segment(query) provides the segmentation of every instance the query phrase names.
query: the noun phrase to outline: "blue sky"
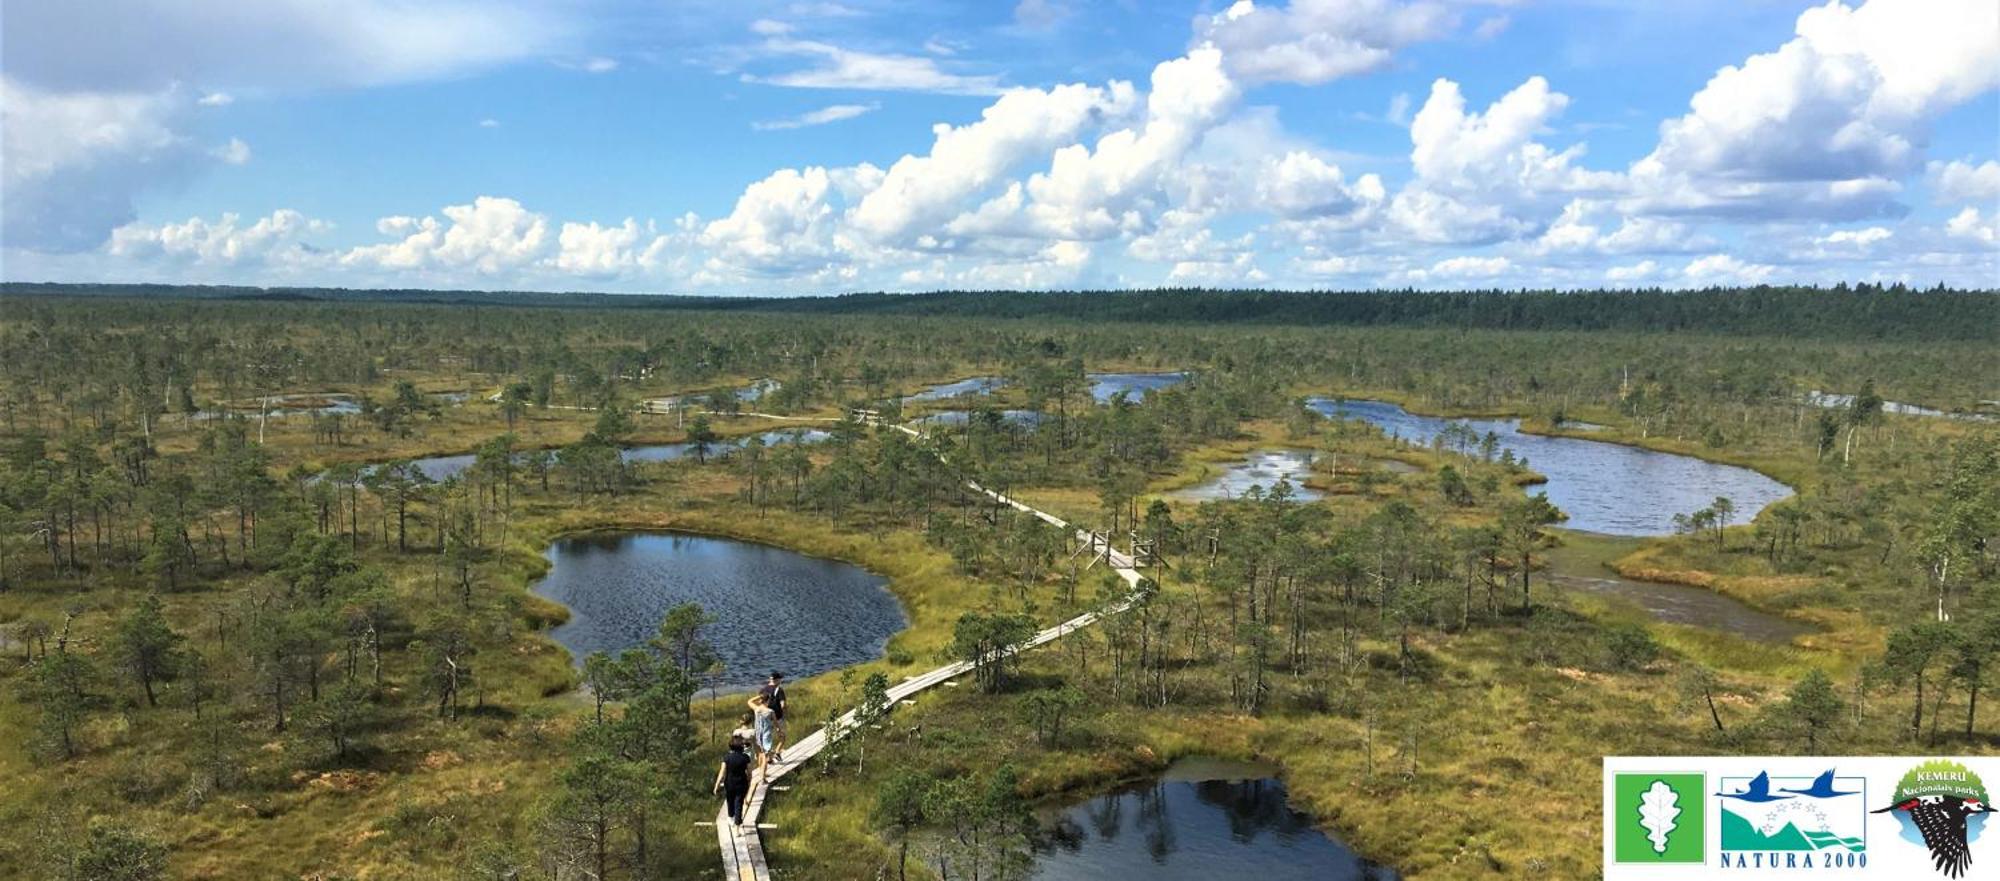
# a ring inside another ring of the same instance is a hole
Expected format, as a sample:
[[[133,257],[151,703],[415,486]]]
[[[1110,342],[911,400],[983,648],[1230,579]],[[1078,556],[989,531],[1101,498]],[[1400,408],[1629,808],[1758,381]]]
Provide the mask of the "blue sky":
[[[430,2],[24,0],[9,5],[0,65],[0,277],[17,281],[146,281],[762,294],[962,288],[1209,286],[1306,288],[1692,286],[1765,282],[1900,281],[1994,287],[2000,278],[2000,7],[1986,0],[1620,2],[1616,0],[1295,0],[1266,3],[1017,2]]]

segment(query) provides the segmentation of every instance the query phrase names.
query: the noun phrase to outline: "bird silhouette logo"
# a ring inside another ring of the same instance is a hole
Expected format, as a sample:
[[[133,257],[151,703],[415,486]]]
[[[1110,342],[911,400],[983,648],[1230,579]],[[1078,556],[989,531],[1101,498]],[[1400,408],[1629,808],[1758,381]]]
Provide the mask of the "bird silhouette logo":
[[[1761,772],[1741,789],[1732,793],[1719,793],[1721,797],[1752,803],[1762,803],[1790,799],[1791,795],[1775,795],[1770,792],[1771,784],[1769,772]]]
[[[1986,814],[1994,812],[1980,778],[1961,763],[1933,759],[1907,772],[1896,789],[1896,803],[1870,813],[1896,815],[1916,831],[1929,851],[1936,871],[1948,878],[1964,878],[1970,870],[1973,860],[1972,845]]]
[[[1805,788],[1779,788],[1779,792],[1824,799],[1857,794],[1857,791],[1844,791],[1836,789],[1834,769],[1829,769],[1818,776],[1811,785]]]

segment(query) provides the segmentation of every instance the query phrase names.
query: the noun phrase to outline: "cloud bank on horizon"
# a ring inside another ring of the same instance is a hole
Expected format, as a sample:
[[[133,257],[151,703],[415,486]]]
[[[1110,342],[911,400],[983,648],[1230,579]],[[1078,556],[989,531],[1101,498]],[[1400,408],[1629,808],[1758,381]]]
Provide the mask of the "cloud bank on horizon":
[[[1188,7],[1183,13],[1039,0],[1013,7],[753,2],[724,13],[588,0],[570,4],[279,0],[254,6],[202,0],[132,9],[113,0],[27,0],[10,8],[0,81],[0,274],[12,281],[123,281],[743,293],[1154,286],[1416,288],[1680,286],[1861,281],[2000,287],[2000,7],[1989,0],[1840,0],[1785,11],[1775,25],[1727,4],[1686,3],[1676,11],[1463,0],[1315,0]]]

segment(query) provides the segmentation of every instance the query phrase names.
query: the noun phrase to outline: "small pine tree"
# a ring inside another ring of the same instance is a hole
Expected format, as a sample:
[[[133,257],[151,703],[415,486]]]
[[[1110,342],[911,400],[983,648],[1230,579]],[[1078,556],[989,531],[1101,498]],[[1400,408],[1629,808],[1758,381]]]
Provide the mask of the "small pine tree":
[[[173,630],[165,618],[159,596],[150,594],[120,622],[112,646],[116,663],[132,675],[141,687],[149,706],[157,706],[156,684],[178,677],[182,664],[182,636]]]
[[[1806,753],[1816,753],[1821,743],[1829,737],[1833,727],[1840,719],[1844,706],[1830,678],[1821,670],[1813,669],[1788,691],[1782,712],[1804,736]]]

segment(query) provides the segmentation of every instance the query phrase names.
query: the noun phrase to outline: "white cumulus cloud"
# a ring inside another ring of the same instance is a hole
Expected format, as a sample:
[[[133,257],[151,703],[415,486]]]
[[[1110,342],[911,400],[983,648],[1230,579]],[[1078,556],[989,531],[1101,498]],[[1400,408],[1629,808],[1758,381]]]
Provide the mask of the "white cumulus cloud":
[[[901,241],[937,228],[963,208],[964,200],[981,194],[1027,160],[1046,157],[1055,147],[1072,142],[1085,128],[1129,113],[1137,99],[1129,83],[1115,82],[1104,88],[1073,84],[1046,89],[1010,89],[982,112],[979,120],[962,126],[937,125],[931,150],[925,155],[906,155],[891,165],[880,185],[862,198],[849,218],[857,229],[876,240]]]
[[[1939,202],[1954,203],[2000,200],[2000,161],[1988,160],[1976,165],[1970,162],[1954,160],[1949,162],[1931,162],[1928,167],[1928,176],[1933,190]]]
[[[307,245],[305,237],[330,231],[332,225],[291,209],[280,209],[245,226],[238,214],[226,213],[213,222],[195,216],[183,222],[154,225],[138,223],[124,225],[113,231],[105,247],[111,255],[126,258],[164,257],[199,264],[232,264],[256,262],[283,262],[300,263],[318,260],[324,253]]]
[[[1741,216],[1849,218],[1898,213],[1896,179],[1920,166],[1932,119],[2000,82],[2000,6],[1986,0],[1873,0],[1854,8],[1835,0],[1799,15],[1795,37],[1775,50],[1722,69],[1691,100],[1689,113],[1662,123],[1659,146],[1631,168],[1641,205],[1651,209]]]
[[[1946,222],[1946,231],[1949,236],[1988,244],[2000,242],[2000,212],[1990,215],[1985,215],[1977,208],[1968,206]]]
[[[393,242],[357,247],[340,256],[343,264],[372,269],[469,271],[489,276],[529,266],[542,256],[550,243],[547,217],[529,210],[512,198],[481,196],[469,204],[447,206],[440,211],[446,218],[395,216],[377,222],[378,232],[402,238]]]
[[[1313,85],[1387,66],[1396,49],[1445,34],[1455,19],[1443,5],[1431,2],[1400,3],[1393,0],[1294,0],[1283,6],[1261,6],[1249,0],[1240,0],[1219,13],[1195,18],[1193,45],[1211,44],[1221,50],[1231,73],[1247,82],[1281,81]]]

